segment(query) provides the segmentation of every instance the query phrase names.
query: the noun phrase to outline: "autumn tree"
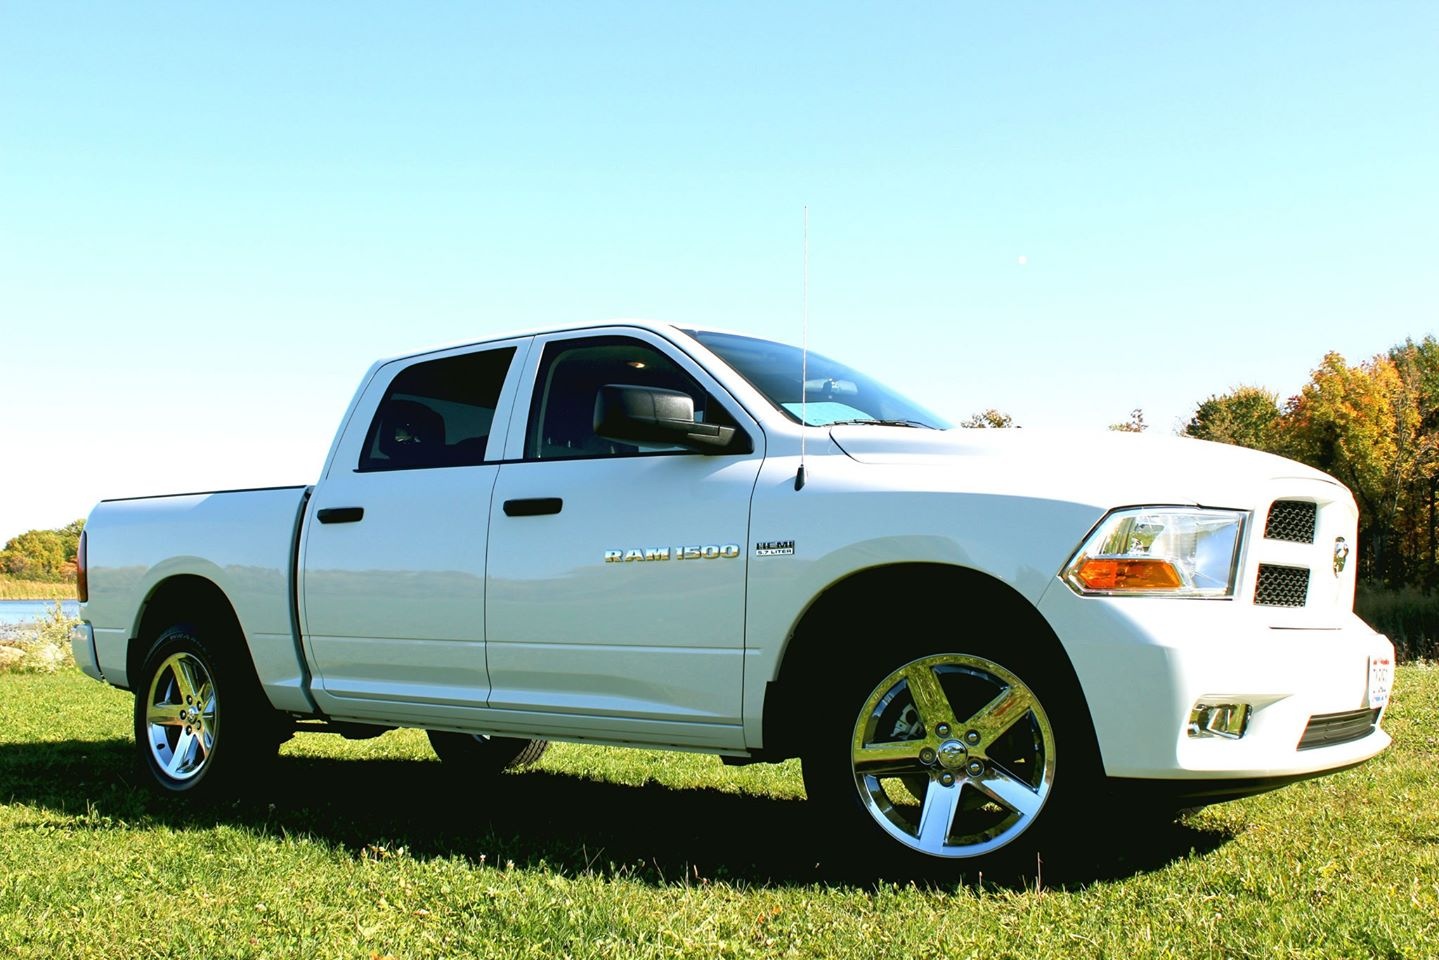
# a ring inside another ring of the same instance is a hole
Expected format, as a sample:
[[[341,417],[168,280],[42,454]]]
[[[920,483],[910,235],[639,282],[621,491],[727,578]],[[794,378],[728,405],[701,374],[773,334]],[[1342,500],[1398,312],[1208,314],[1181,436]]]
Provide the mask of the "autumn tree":
[[[59,534],[52,530],[31,530],[13,537],[0,552],[0,571],[16,579],[48,581],[62,580],[66,559],[64,542]]]
[[[1143,409],[1135,408],[1130,413],[1129,419],[1121,423],[1111,424],[1108,429],[1116,432],[1143,433],[1147,428],[1144,418]]]
[[[1350,366],[1339,353],[1327,353],[1299,394],[1280,407],[1273,393],[1256,387],[1239,387],[1227,394],[1212,396],[1199,405],[1182,434],[1275,452],[1303,461],[1338,478],[1350,488],[1360,509],[1360,534],[1364,541],[1363,575],[1396,583],[1439,583],[1439,527],[1439,373],[1439,342],[1432,334],[1415,343],[1411,338],[1364,363]]]
[[[11,539],[0,552],[0,573],[16,579],[56,582],[73,577],[79,537],[84,525],[84,520],[77,520],[57,530],[30,530]]]
[[[961,423],[960,427],[971,428],[1018,428],[1010,415],[993,408],[973,414]]]
[[[1367,535],[1369,573],[1384,579],[1402,579],[1404,563],[1394,540],[1405,508],[1405,494],[1411,491],[1418,474],[1432,458],[1432,444],[1423,435],[1418,391],[1406,383],[1393,359],[1382,355],[1364,364],[1350,366],[1339,353],[1329,352],[1298,396],[1291,399],[1284,415],[1287,453],[1328,473],[1348,485],[1361,509],[1361,533]]]

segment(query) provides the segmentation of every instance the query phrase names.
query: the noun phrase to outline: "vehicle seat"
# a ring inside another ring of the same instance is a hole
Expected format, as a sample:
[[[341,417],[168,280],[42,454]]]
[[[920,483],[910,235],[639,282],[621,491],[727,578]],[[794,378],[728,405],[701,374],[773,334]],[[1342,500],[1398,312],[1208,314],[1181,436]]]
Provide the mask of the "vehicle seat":
[[[379,433],[379,449],[395,466],[439,466],[445,462],[445,427],[443,417],[431,408],[414,400],[389,400],[382,418]]]

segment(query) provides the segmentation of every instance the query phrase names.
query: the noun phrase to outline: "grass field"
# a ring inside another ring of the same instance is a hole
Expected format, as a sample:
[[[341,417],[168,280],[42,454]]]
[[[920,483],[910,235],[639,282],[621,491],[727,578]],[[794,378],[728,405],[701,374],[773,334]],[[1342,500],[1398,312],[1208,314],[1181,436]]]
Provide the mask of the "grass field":
[[[843,837],[812,838],[795,766],[726,768],[710,757],[558,745],[532,770],[463,785],[445,777],[419,732],[395,732],[361,743],[314,735],[288,743],[272,777],[246,799],[208,809],[159,800],[144,792],[131,768],[130,696],[86,679],[73,669],[0,677],[0,957],[137,957],[697,957],[1430,957],[1439,942],[1439,666],[1401,666],[1389,721],[1396,745],[1378,760],[1335,776],[1192,814],[1180,823],[1134,836],[1124,809],[1093,825],[1107,852],[1045,872],[1039,884],[926,887],[840,876],[826,865],[827,851]]]

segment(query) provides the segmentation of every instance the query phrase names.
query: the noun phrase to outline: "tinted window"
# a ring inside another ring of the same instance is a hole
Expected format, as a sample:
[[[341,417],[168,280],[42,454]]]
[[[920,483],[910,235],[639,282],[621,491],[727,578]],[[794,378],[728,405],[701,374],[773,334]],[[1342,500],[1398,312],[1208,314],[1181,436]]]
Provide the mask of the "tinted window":
[[[358,469],[368,471],[474,465],[484,462],[491,425],[505,376],[515,352],[512,347],[416,363],[402,370],[388,386],[369,431]]]
[[[694,399],[696,421],[734,425],[734,419],[689,375],[664,354],[643,342],[623,337],[599,337],[548,343],[537,376],[525,456],[539,458],[615,456],[651,452],[680,451],[681,447],[653,444],[636,445],[598,437],[594,431],[595,400],[601,386],[612,384],[657,387],[686,393]]]

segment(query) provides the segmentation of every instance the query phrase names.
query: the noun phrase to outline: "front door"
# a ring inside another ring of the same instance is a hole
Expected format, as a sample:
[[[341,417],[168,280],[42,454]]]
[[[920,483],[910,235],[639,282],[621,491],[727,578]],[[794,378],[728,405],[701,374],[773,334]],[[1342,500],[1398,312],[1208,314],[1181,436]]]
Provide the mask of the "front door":
[[[526,712],[532,729],[554,724],[610,741],[679,743],[723,748],[741,746],[745,592],[749,506],[763,451],[759,429],[686,356],[656,335],[631,331],[608,336],[552,336],[535,341],[529,412],[516,408],[525,429],[511,432],[509,456],[499,470],[490,517],[489,587],[486,608],[491,707]],[[671,447],[617,443],[594,435],[594,396],[604,384],[631,384],[685,391],[695,398],[697,418],[734,425],[749,438],[747,452],[711,456]]]

